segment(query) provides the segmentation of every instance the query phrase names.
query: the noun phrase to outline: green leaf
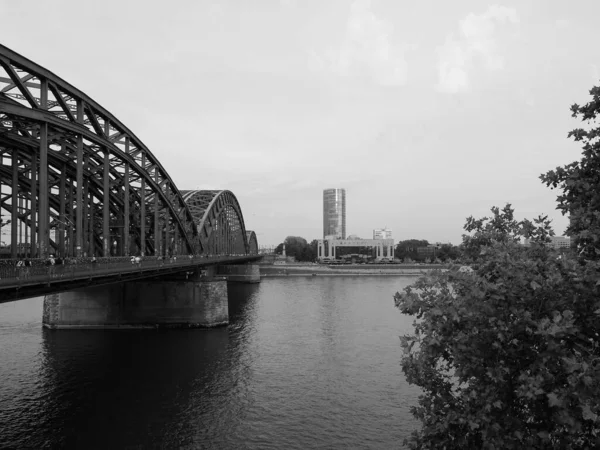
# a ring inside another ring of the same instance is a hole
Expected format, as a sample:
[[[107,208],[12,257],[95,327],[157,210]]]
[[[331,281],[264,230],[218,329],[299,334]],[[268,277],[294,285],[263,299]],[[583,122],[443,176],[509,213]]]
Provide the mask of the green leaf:
[[[570,357],[563,357],[562,360],[565,365],[565,370],[568,374],[580,369],[581,365],[574,359]]]
[[[537,289],[541,288],[541,285],[539,284],[535,281],[531,281],[530,285],[533,290],[537,290]]]
[[[553,321],[555,324],[559,322],[562,318],[560,312],[555,312],[555,314],[553,318]]]
[[[408,346],[408,338],[405,336],[399,336],[400,342],[401,342],[401,346],[404,348]]]
[[[589,404],[586,404],[581,407],[582,411],[582,415],[585,420],[591,420],[595,421],[596,420],[598,416],[593,412],[592,412]]]
[[[521,432],[517,430],[517,431],[514,432],[515,437],[517,437],[520,441],[523,437],[523,436]]]
[[[548,402],[548,403],[550,407],[557,406],[562,406],[562,402],[557,396],[554,392],[552,392],[547,394]]]

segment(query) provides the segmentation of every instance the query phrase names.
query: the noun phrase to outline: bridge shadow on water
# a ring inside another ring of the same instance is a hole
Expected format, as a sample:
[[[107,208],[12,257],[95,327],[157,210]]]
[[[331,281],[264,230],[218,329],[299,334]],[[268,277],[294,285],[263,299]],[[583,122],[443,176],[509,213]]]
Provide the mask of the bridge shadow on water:
[[[254,304],[255,299],[260,287],[259,283],[252,284],[234,283],[228,283],[228,299],[230,323],[234,325],[239,325],[243,323],[248,319],[248,315],[253,313],[255,311]]]
[[[203,446],[226,434],[228,421],[239,420],[239,399],[245,389],[244,338],[252,324],[255,309],[253,304],[259,285],[232,285],[229,290],[230,323],[228,327],[209,329],[111,330],[43,330],[39,396],[30,403],[29,424],[26,428],[21,427],[9,442],[19,447],[36,448],[170,448]]]

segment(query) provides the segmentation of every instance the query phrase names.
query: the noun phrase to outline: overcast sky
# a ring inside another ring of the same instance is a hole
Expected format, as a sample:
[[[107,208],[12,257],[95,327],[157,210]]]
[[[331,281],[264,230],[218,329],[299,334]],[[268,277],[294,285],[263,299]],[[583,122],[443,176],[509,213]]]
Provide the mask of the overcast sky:
[[[549,214],[559,235],[568,221],[555,210],[557,193],[540,184],[539,174],[579,158],[581,149],[566,136],[577,123],[570,116],[570,104],[587,102],[589,89],[600,79],[600,1],[519,0],[511,3],[478,1],[328,0],[64,1],[29,2],[0,0],[0,42],[65,79],[100,103],[131,129],[156,155],[180,189],[230,189],[241,203],[247,228],[256,231],[260,245],[276,245],[288,235],[298,235],[310,240],[322,237],[322,189],[345,188],[347,195],[347,233],[371,239],[373,228],[391,227],[395,241],[413,238],[460,243],[465,217],[487,215],[491,206],[512,203],[519,218]]]

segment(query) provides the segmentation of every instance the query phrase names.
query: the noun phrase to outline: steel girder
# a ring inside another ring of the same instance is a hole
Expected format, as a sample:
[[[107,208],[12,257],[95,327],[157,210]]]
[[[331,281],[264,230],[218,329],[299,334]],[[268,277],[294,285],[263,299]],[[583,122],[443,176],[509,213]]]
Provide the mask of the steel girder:
[[[245,228],[244,221],[239,204],[234,194],[227,190],[195,190],[193,191],[182,191],[183,197],[192,212],[198,226],[200,243],[204,254],[252,254],[248,239],[248,233]]]
[[[10,243],[12,256],[43,256],[55,252],[64,256],[150,254],[196,254],[202,251],[198,229],[193,216],[171,178],[153,154],[129,129],[105,109],[82,92],[44,68],[0,45],[0,208],[10,220],[0,219],[0,228],[10,228]]]

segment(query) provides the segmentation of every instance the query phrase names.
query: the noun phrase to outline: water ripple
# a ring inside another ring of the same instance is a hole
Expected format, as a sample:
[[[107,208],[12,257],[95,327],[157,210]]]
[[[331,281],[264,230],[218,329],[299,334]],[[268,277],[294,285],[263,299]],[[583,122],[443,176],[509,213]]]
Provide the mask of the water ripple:
[[[230,327],[210,330],[85,331],[50,331],[41,328],[42,298],[0,305],[0,430],[0,447],[33,448],[82,447],[87,448],[215,448],[220,449],[397,448],[416,425],[409,412],[419,393],[406,383],[399,367],[400,351],[397,337],[409,329],[411,321],[393,308],[392,294],[412,280],[405,278],[304,278],[264,280],[260,285],[230,288]]]

